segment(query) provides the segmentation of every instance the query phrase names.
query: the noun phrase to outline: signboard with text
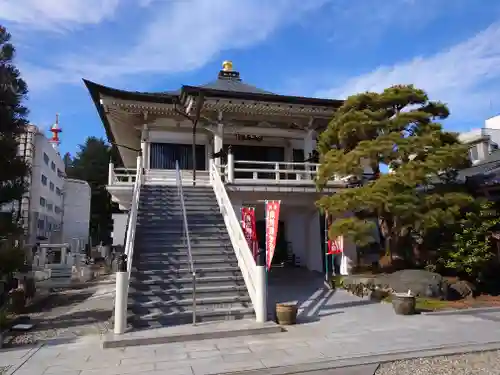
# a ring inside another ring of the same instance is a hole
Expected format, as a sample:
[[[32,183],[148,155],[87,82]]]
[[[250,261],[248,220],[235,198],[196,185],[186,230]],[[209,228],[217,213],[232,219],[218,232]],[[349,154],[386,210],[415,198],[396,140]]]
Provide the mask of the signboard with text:
[[[328,234],[332,223],[332,218],[331,216],[327,214],[327,234],[328,238],[327,245],[327,253],[328,255],[337,254],[341,254],[343,251],[343,237],[339,236],[332,240]]]
[[[242,219],[242,225],[243,231],[249,247],[251,249],[254,259],[256,258],[258,245],[257,240],[256,231],[255,208],[251,207],[244,207],[241,209]]]
[[[280,208],[280,201],[266,201],[265,205],[266,213],[266,265],[268,270],[270,269],[276,246],[276,242],[278,229]]]

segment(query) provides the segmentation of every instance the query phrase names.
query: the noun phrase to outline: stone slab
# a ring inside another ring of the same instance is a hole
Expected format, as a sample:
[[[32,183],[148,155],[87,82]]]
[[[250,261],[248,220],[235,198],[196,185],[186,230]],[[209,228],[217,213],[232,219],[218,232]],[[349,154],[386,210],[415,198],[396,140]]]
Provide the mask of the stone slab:
[[[235,337],[277,333],[285,331],[282,327],[273,322],[257,323],[253,320],[236,320],[232,321],[214,322],[200,323],[196,325],[183,325],[163,328],[129,332],[122,335],[117,335],[113,333],[109,333],[103,337],[102,347],[105,349],[131,346],[163,344],[181,342]]]
[[[271,367],[249,371],[228,372],[218,375],[287,375],[294,374],[298,375],[303,374],[315,375],[342,374],[350,375],[351,372],[341,372],[348,369],[355,370],[356,368],[363,369],[374,369],[372,373],[367,374],[373,374],[381,363],[431,357],[458,355],[468,353],[491,351],[500,349],[500,342],[496,342],[483,344],[477,344],[473,343],[461,345],[444,346],[419,350],[395,352],[348,358],[342,358],[331,360],[319,361],[288,366]],[[365,373],[360,372],[360,375],[365,375]],[[336,369],[339,372],[331,372]],[[351,374],[357,374],[355,371]]]
[[[421,312],[422,315],[438,315],[436,316],[443,315],[456,315],[460,314],[467,315],[473,315],[479,313],[487,313],[500,312],[500,307],[478,307],[474,308],[459,309],[451,310],[445,310],[435,311]]]

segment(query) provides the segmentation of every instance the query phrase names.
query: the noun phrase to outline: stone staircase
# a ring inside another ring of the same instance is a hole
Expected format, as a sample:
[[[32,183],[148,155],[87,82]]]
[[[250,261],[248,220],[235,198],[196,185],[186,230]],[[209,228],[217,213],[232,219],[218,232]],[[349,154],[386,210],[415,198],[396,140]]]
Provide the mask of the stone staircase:
[[[152,328],[192,323],[192,275],[189,269],[188,251],[183,236],[182,210],[176,187],[153,185],[144,185],[141,190],[128,302],[129,321],[134,328]],[[253,318],[254,313],[248,293],[221,214],[212,187],[187,187],[183,190],[190,234],[193,260],[197,278],[196,285],[197,321],[231,320]]]

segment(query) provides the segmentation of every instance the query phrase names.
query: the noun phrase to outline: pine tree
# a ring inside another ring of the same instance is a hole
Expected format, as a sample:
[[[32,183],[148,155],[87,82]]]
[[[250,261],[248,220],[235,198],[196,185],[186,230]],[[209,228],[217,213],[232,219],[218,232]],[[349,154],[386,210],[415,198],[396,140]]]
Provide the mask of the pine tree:
[[[319,137],[318,144],[321,165],[318,177],[318,188],[325,187],[325,182],[336,176],[353,176],[360,183],[330,196],[323,196],[318,202],[318,206],[336,217],[340,217],[331,227],[329,235],[333,237],[340,235],[351,237],[359,245],[363,246],[373,241],[374,225],[372,218],[378,218],[380,230],[384,238],[386,254],[392,257],[393,252],[402,252],[402,240],[410,238],[413,243],[424,236],[429,229],[453,222],[458,219],[461,209],[474,200],[456,180],[457,170],[467,164],[467,148],[459,143],[455,134],[443,131],[442,125],[434,120],[444,120],[450,115],[446,104],[430,101],[425,92],[410,85],[399,85],[388,88],[381,93],[368,92],[349,97],[338,110],[326,129]],[[367,181],[363,174],[366,165],[374,172],[372,178]],[[391,173],[381,174],[382,165],[391,168]]]
[[[14,64],[15,48],[10,42],[11,36],[4,27],[0,26],[0,151],[0,207],[13,203],[19,203],[27,187],[26,178],[29,172],[29,167],[21,156],[18,156],[19,136],[24,132],[28,122],[26,118],[28,111],[22,104],[28,93],[27,85],[22,79],[19,71]],[[2,225],[0,231],[2,236],[12,229],[9,225]]]
[[[88,137],[83,145],[79,146],[80,150],[72,160],[71,157],[65,158],[69,163],[66,172],[69,177],[84,180],[88,182],[91,188],[91,205],[90,234],[94,245],[99,244],[101,240],[106,245],[111,243],[112,217],[112,213],[115,212],[115,205],[112,204],[110,196],[106,189],[108,178],[108,168],[111,150],[104,140],[94,137]]]

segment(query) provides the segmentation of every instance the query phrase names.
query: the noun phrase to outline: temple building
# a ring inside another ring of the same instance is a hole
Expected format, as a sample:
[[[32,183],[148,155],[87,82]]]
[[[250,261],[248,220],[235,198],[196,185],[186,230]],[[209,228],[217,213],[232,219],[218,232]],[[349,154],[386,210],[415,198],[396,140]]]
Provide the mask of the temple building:
[[[293,260],[294,266],[321,273],[325,272],[324,220],[314,204],[320,195],[314,181],[318,166],[312,156],[316,146],[316,137],[327,125],[342,102],[337,100],[281,95],[258,88],[244,82],[230,61],[225,61],[215,81],[199,86],[184,85],[178,90],[152,93],[119,90],[84,80],[104,126],[109,142],[117,147],[119,159],[110,164],[108,188],[113,200],[123,209],[133,211],[138,159],[142,170],[140,184],[147,186],[175,186],[180,184],[190,189],[212,189],[224,215],[225,223],[234,248],[237,242],[232,231],[237,231],[234,216],[226,213],[231,210],[240,221],[242,207],[255,207],[259,248],[265,248],[264,201],[269,200],[281,200],[276,251],[273,262],[279,264]],[[328,194],[347,187],[346,179],[338,178],[330,182],[321,194]],[[352,243],[344,241],[344,253],[350,263],[355,262],[356,250]],[[248,270],[242,269],[246,285],[249,289]],[[177,179],[176,162],[179,166],[181,178]],[[246,267],[239,257],[238,267]]]

